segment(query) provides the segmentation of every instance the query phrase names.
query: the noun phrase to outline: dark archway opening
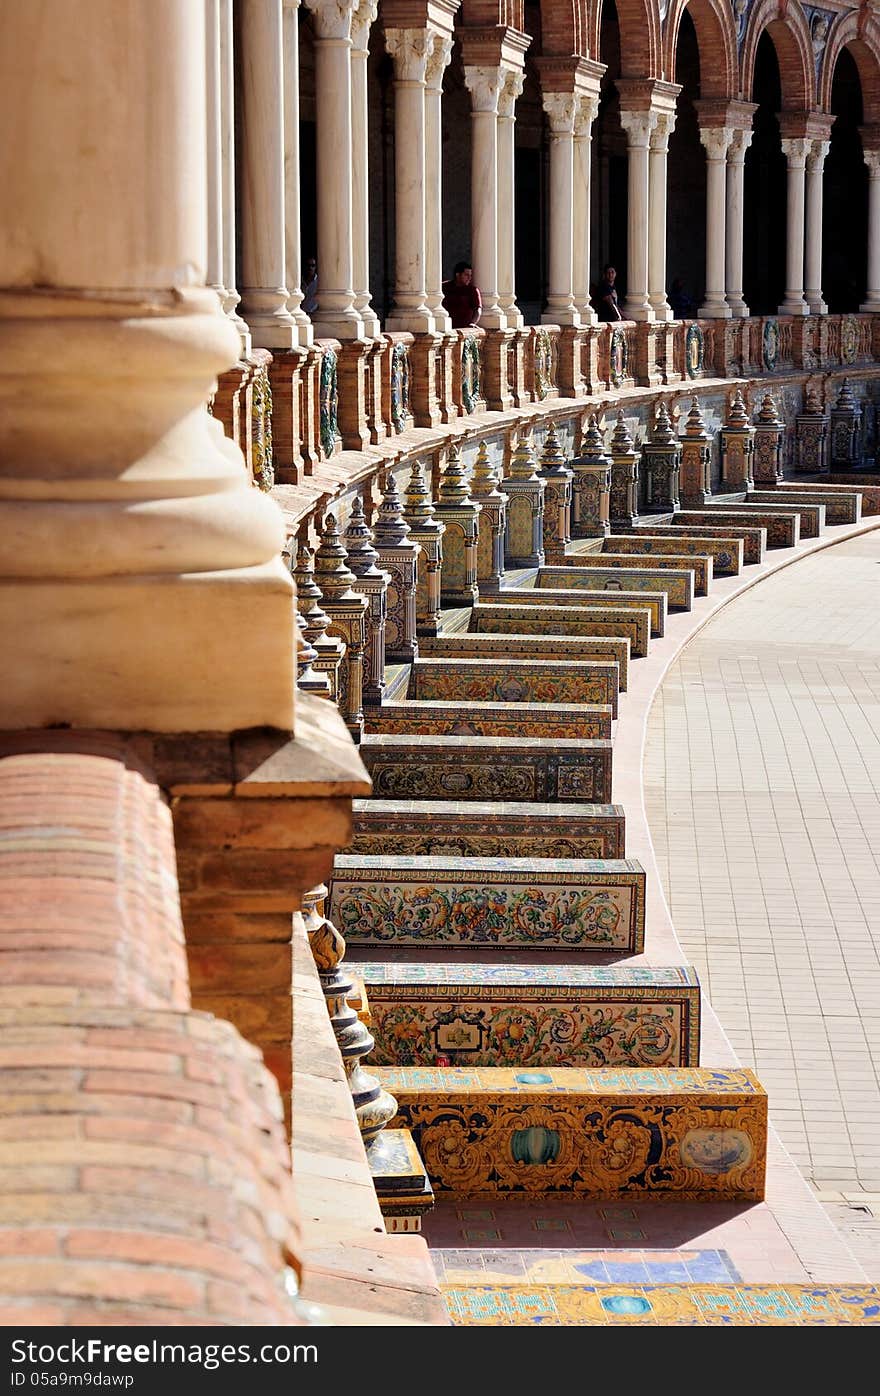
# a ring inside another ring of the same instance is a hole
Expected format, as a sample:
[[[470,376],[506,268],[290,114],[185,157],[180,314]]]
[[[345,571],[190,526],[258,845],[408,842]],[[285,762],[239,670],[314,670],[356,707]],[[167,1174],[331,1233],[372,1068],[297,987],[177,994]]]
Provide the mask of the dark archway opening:
[[[831,313],[854,312],[865,299],[867,264],[868,174],[864,161],[859,128],[863,121],[862,90],[856,63],[849,51],[844,48],[837,59],[832,85],[831,110],[835,117],[825,169],[823,207],[823,294]]]
[[[757,46],[752,99],[758,106],[753,119],[753,137],[745,158],[744,183],[744,253],[743,276],[745,301],[754,315],[775,314],[784,298],[786,266],[787,190],[787,162],[782,150],[778,116],[782,103],[779,63],[772,39],[764,32]]]
[[[677,104],[675,127],[670,137],[667,176],[667,292],[677,283],[696,311],[705,295],[706,166],[705,155],[700,141],[696,105],[700,95],[700,58],[696,29],[686,10],[681,19],[676,51],[676,80],[682,87]]]
[[[622,306],[626,293],[627,257],[628,165],[626,137],[620,123],[620,103],[616,80],[620,75],[620,32],[616,7],[612,0],[605,0],[602,10],[599,57],[607,67],[601,81],[599,107],[594,128],[591,205],[591,290],[595,288],[604,266],[610,262],[616,267],[618,296]]]

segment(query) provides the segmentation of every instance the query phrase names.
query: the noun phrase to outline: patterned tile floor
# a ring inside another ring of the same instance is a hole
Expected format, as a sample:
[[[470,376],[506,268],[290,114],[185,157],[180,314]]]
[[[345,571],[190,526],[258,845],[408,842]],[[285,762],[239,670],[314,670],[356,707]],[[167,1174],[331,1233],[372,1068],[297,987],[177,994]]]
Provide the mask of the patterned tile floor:
[[[880,532],[871,532],[815,554],[769,578],[710,621],[669,669],[650,715],[645,754],[645,807],[666,894],[685,957],[695,966],[742,1064],[755,1068],[770,1095],[772,1121],[800,1169],[812,1180],[873,1280],[880,1277],[880,828]]]

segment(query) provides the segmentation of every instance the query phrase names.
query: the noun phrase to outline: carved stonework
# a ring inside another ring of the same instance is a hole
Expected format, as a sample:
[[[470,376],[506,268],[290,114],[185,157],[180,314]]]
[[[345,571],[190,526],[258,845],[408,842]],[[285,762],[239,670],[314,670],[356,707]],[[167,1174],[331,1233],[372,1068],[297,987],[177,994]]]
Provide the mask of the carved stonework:
[[[386,659],[396,663],[412,663],[418,655],[418,642],[416,636],[416,595],[419,549],[412,538],[409,525],[403,516],[402,503],[393,472],[389,470],[385,473],[382,483],[383,497],[373,527],[374,541],[380,565],[389,575],[386,622]]]
[[[821,472],[827,468],[828,419],[820,399],[813,389],[807,392],[803,410],[795,416],[795,470],[800,473],[811,474]]]
[[[707,502],[711,493],[710,469],[711,465],[711,441],[700,407],[698,398],[694,395],[681,439],[680,492],[683,502],[687,505],[693,504],[701,505]]]
[[[548,564],[564,556],[566,548],[572,537],[573,472],[566,463],[555,427],[551,424],[547,430],[541,455],[539,475],[545,482],[545,493],[543,523],[543,541],[545,557]]]
[[[430,32],[423,28],[385,28],[385,48],[394,61],[395,79],[409,83],[424,83],[432,45]]]
[[[441,611],[440,595],[444,524],[438,521],[421,460],[413,464],[404,500],[403,516],[410,527],[410,539],[419,546],[419,551],[416,602],[416,636],[434,637],[439,633],[441,626]]]
[[[499,476],[492,464],[486,443],[481,441],[478,449],[470,486],[471,497],[479,503],[480,507],[477,553],[477,582],[480,595],[497,593],[502,584],[504,569],[504,539],[508,498],[499,488]]]
[[[773,395],[767,392],[763,397],[760,409],[754,418],[755,428],[755,444],[753,469],[755,483],[775,485],[783,479],[783,450],[785,435],[785,425],[780,417]]]
[[[639,455],[632,437],[627,427],[623,411],[619,408],[609,447],[611,471],[610,513],[612,529],[616,531],[620,527],[633,527],[638,521],[639,465]]]
[[[543,547],[543,520],[545,483],[537,473],[534,453],[525,434],[521,432],[518,445],[511,457],[508,475],[502,481],[502,486],[508,497],[505,543],[505,563],[512,567],[542,566],[545,561]]]
[[[610,532],[610,503],[612,464],[606,451],[596,415],[592,413],[582,434],[577,455],[570,462],[573,473],[573,486],[571,531],[574,538],[607,536]]]
[[[355,577],[357,590],[366,599],[363,701],[366,706],[381,705],[385,687],[385,635],[387,606],[386,595],[390,579],[388,574],[377,566],[378,555],[373,544],[373,535],[366,521],[362,497],[357,496],[353,502],[345,537],[348,565]]]
[[[726,416],[719,433],[722,481],[727,490],[751,492],[754,488],[754,476],[753,467],[755,432],[747,414],[741,391],[737,387],[728,405]]]
[[[477,575],[477,553],[480,506],[470,495],[458,445],[453,442],[449,447],[446,467],[441,477],[436,515],[445,525],[441,582],[441,598],[444,604],[452,606],[472,605],[478,600]]]
[[[667,407],[662,401],[658,406],[650,435],[642,450],[641,467],[645,487],[646,507],[650,512],[676,512],[680,507],[680,493],[679,488],[681,457],[681,445],[674,432]]]
[[[357,579],[347,566],[347,557],[334,514],[328,513],[325,518],[320,544],[315,554],[315,582],[321,592],[321,604],[329,619],[328,633],[342,640],[347,648],[339,672],[338,705],[353,740],[359,743],[363,733],[363,685],[367,600],[352,588]]]
[[[305,638],[318,656],[310,662],[319,682],[322,675],[326,682],[326,687],[317,686],[312,690],[337,702],[340,688],[339,670],[345,653],[345,645],[337,637],[327,634],[331,620],[321,607],[321,592],[314,579],[314,553],[303,540],[299,547],[294,575],[297,593],[297,604],[305,624]]]

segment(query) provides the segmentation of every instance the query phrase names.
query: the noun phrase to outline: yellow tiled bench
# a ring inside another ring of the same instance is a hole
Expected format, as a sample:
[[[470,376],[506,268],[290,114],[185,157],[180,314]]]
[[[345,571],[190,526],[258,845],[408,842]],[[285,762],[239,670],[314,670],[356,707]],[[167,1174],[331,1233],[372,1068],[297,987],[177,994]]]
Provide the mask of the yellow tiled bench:
[[[366,712],[367,730],[386,734],[421,733],[436,735],[472,735],[505,737],[574,738],[606,739],[611,737],[613,710],[610,704],[593,704],[537,702],[439,701],[413,699],[391,702]]]
[[[622,806],[579,803],[538,804],[521,802],[432,801],[410,800],[383,801],[378,799],[353,801],[353,837],[347,852],[498,857],[624,858],[625,852],[625,818]]]

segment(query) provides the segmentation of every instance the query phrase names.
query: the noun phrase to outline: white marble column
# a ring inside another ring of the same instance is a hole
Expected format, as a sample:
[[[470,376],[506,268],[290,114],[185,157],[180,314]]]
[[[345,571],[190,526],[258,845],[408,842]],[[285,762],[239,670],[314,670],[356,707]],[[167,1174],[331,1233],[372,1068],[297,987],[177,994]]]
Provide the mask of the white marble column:
[[[627,292],[622,314],[625,319],[641,321],[654,320],[648,293],[649,164],[649,148],[651,136],[657,120],[657,113],[649,111],[621,111],[620,120],[627,137],[628,149],[628,239]]]
[[[806,159],[805,269],[805,297],[812,314],[827,314],[828,308],[822,294],[823,202],[824,166],[830,147],[830,140],[813,139]]]
[[[752,139],[752,130],[734,129],[727,154],[726,197],[726,247],[725,270],[726,300],[733,318],[745,318],[750,314],[743,295],[743,230],[744,208],[744,167],[745,153]]]
[[[727,190],[726,185],[727,155],[733,136],[732,129],[724,127],[702,127],[700,131],[700,139],[706,151],[706,207],[705,298],[697,313],[702,318],[731,318],[731,309],[726,299],[725,285],[726,269],[726,218]]]
[[[486,329],[505,328],[506,317],[499,301],[497,273],[498,219],[497,152],[498,100],[504,73],[500,67],[466,65],[464,71],[466,84],[472,99],[471,220],[471,259],[473,263],[474,281],[481,293],[483,308],[479,323]]]
[[[222,170],[221,67],[220,25],[220,0],[205,0],[206,74],[206,109],[207,211],[208,233],[206,272],[206,284],[217,293],[224,310],[227,296],[223,281],[223,193]]]
[[[242,169],[241,178],[242,268],[241,309],[251,329],[254,345],[269,348],[288,349],[298,342],[296,323],[287,308],[288,293],[285,283],[284,135],[283,122],[282,27],[282,0],[240,0],[242,140]]]
[[[360,0],[352,18],[351,80],[352,84],[352,218],[354,305],[363,322],[365,336],[375,339],[381,332],[380,322],[371,301],[369,253],[370,239],[369,210],[369,137],[367,72],[370,31],[378,13],[378,0]]]
[[[222,281],[225,290],[224,311],[239,333],[243,355],[249,353],[252,346],[249,326],[238,312],[240,297],[236,285],[236,179],[234,137],[235,113],[234,48],[233,25],[233,0],[220,0],[219,13],[220,65],[221,176],[222,190]]]
[[[452,34],[433,32],[431,36],[431,48],[426,71],[425,106],[425,271],[426,303],[433,317],[436,331],[447,332],[451,329],[451,319],[443,304],[442,284],[444,277],[442,249],[442,91],[443,75],[451,57],[453,42]]]
[[[550,139],[549,210],[549,279],[547,307],[542,316],[542,322],[567,326],[578,325],[580,321],[573,294],[574,200],[574,129],[579,97],[573,93],[544,91],[542,95],[544,109],[549,119]]]
[[[507,70],[504,74],[499,100],[497,144],[497,174],[499,213],[498,220],[498,284],[500,305],[505,315],[507,328],[512,330],[522,326],[523,318],[516,301],[515,274],[515,104],[523,90],[524,74],[519,70]]]
[[[662,111],[657,114],[657,122],[650,139],[649,172],[649,229],[648,274],[649,300],[656,320],[666,322],[674,317],[667,298],[666,284],[667,274],[667,176],[668,144],[675,122],[675,113]]]
[[[427,63],[432,46],[431,34],[425,29],[386,28],[385,46],[394,63],[395,121],[395,308],[386,325],[390,331],[433,332],[435,321],[426,302],[426,215],[425,192],[426,155],[425,124]]]
[[[866,300],[859,308],[864,312],[880,312],[880,150],[865,150],[864,157],[869,173],[868,232],[867,280]]]
[[[591,148],[592,125],[598,109],[598,96],[581,96],[576,111],[574,134],[574,206],[573,229],[573,293],[575,305],[583,325],[595,323],[597,318],[590,301],[591,233]]]
[[[300,215],[299,64],[299,12],[301,0],[283,0],[284,148],[285,202],[285,279],[288,290],[287,308],[296,323],[299,345],[308,346],[313,342],[313,327],[310,319],[302,309],[302,264]]]
[[[785,298],[779,309],[779,314],[794,315],[809,315],[809,307],[804,297],[805,165],[811,142],[803,138],[784,138],[781,143],[788,164],[787,183],[787,222],[786,241],[787,249]]]
[[[318,307],[314,319],[315,336],[349,340],[363,337],[365,325],[355,306],[353,247],[353,156],[351,78],[351,24],[354,0],[305,0],[314,17],[316,119]]]

